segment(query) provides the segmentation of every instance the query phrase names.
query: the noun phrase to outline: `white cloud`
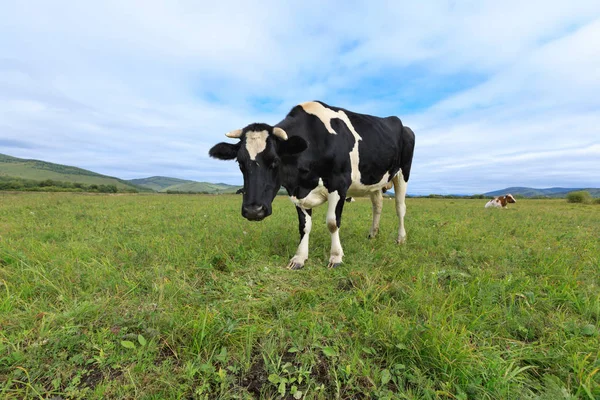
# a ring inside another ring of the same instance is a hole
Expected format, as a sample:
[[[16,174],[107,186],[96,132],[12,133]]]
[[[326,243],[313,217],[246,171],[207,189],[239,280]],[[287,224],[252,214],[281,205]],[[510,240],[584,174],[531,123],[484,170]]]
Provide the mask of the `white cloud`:
[[[417,146],[409,190],[416,193],[485,191],[513,185],[597,186],[599,122],[600,52],[595,40],[600,36],[600,5],[597,1],[419,2],[409,4],[380,2],[302,2],[292,6],[276,1],[251,2],[223,1],[210,3],[190,1],[12,2],[0,0],[0,49],[0,152],[74,165],[127,178],[166,174],[187,179],[240,181],[236,164],[207,159],[207,150],[228,131],[258,121],[277,123],[296,102],[317,99],[361,112],[399,116],[417,133]]]

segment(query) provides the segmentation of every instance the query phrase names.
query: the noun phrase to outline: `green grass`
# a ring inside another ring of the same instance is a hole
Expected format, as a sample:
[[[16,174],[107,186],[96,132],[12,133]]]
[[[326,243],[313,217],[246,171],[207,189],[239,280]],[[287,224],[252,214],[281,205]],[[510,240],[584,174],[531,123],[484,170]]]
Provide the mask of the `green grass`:
[[[407,399],[588,399],[600,398],[600,243],[598,236],[599,206],[544,200],[521,200],[506,210],[484,209],[485,200],[407,199],[407,244],[395,246],[397,225],[393,202],[386,199],[378,238],[367,240],[371,216],[370,200],[362,199],[346,205],[341,235],[345,253],[344,264],[336,270],[326,270],[330,241],[325,222],[325,207],[314,210],[309,259],[304,270],[292,272],[283,268],[296,250],[298,239],[295,210],[287,198],[276,198],[273,216],[260,223],[245,222],[239,214],[241,196],[82,195],[59,193],[0,194],[0,398],[171,398],[242,399],[261,398],[352,399],[356,398]]]

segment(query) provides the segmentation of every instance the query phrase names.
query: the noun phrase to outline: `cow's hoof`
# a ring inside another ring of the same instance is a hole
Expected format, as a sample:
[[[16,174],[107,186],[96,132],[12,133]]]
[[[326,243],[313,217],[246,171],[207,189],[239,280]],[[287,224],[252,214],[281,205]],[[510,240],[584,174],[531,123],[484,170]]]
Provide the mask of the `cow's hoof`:
[[[329,265],[328,263],[327,268],[336,268],[341,265],[341,262],[329,262]]]
[[[304,266],[304,264],[302,264],[295,262],[290,262],[286,268],[292,270],[299,270],[303,268]]]
[[[396,244],[404,244],[406,241],[406,237],[402,237],[404,238],[399,238],[396,240]]]

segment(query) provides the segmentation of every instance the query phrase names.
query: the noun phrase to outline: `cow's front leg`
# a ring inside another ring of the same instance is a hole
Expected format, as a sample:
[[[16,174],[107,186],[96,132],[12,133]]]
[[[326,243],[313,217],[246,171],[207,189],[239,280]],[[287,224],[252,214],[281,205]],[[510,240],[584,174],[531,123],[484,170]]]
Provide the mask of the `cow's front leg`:
[[[309,236],[312,225],[312,209],[306,209],[296,206],[298,214],[300,239],[300,242],[295,255],[290,261],[287,267],[288,269],[297,270],[303,268],[308,257],[309,249]]]
[[[328,194],[328,208],[326,220],[328,228],[331,234],[331,247],[328,268],[334,268],[338,266],[342,263],[343,251],[339,236],[339,230],[341,223],[341,219],[343,208],[345,201],[345,194],[340,195],[338,191],[334,191],[329,193]]]
[[[377,235],[379,228],[380,219],[382,208],[383,196],[381,190],[372,193],[371,196],[373,217],[372,226],[368,237],[373,238]]]

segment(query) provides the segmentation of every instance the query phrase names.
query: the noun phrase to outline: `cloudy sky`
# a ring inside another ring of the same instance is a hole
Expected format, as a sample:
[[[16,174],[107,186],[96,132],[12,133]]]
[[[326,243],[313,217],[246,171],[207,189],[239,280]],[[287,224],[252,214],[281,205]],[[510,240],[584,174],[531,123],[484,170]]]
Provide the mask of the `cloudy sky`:
[[[552,187],[600,187],[600,1],[555,0],[535,1],[312,1],[200,1],[184,0],[22,1],[0,0],[0,153],[72,165],[126,179],[159,175],[212,182],[241,183],[241,176],[234,162],[211,160],[206,153],[215,142],[230,141],[223,134],[253,122],[278,123],[296,103],[316,99],[354,111],[384,116],[396,115],[416,132],[417,140],[409,193],[479,193],[511,186]]]

